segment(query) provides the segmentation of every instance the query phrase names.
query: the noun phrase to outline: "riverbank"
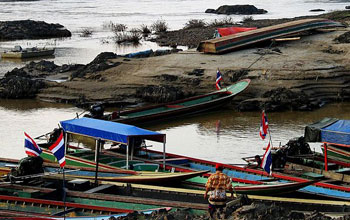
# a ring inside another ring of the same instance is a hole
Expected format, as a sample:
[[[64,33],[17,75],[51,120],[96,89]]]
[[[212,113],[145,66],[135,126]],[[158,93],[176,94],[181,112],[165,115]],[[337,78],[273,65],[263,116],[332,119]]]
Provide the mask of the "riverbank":
[[[194,49],[162,56],[156,56],[141,58],[129,58],[118,56],[111,59],[91,63],[101,67],[101,63],[108,64],[108,68],[86,70],[82,76],[71,77],[72,71],[65,71],[65,77],[71,80],[63,82],[47,82],[45,88],[41,88],[35,98],[43,100],[76,104],[101,101],[114,103],[131,104],[146,102],[163,102],[209,92],[215,90],[215,80],[217,67],[222,72],[224,80],[223,85],[229,85],[240,79],[248,78],[252,80],[250,85],[246,91],[235,98],[235,107],[242,111],[257,110],[264,106],[268,111],[299,110],[311,110],[319,107],[328,102],[343,101],[350,99],[350,89],[347,83],[350,78],[348,74],[350,67],[348,63],[348,58],[350,47],[349,43],[340,43],[335,41],[336,38],[350,30],[349,28],[339,28],[329,32],[319,32],[301,36],[300,40],[277,43],[270,47],[266,45],[244,49],[221,55],[213,55],[198,53]],[[195,39],[202,40],[206,39],[205,31],[212,32],[210,28],[193,29],[185,29],[166,34],[176,36],[184,35],[183,39]],[[321,16],[349,24],[348,11],[335,12]],[[265,26],[285,22],[285,18],[275,20],[258,20],[243,26]],[[185,44],[179,41],[178,45]]]

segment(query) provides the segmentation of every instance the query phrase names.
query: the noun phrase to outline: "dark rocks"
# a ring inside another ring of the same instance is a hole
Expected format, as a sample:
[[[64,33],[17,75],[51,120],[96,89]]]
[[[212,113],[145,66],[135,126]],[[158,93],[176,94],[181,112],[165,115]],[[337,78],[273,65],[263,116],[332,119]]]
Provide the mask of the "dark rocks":
[[[310,12],[322,12],[326,10],[323,9],[311,9]]]
[[[22,98],[33,98],[37,94],[39,90],[47,86],[46,85],[42,80],[38,80],[32,79],[29,77],[25,77],[22,71],[19,76],[14,75],[10,75],[0,80],[0,97],[3,98],[19,99]]]
[[[204,69],[194,69],[194,70],[188,73],[188,75],[203,76],[204,74]]]
[[[259,9],[257,8],[253,5],[224,5],[215,10],[213,9],[208,9],[204,12],[207,13],[224,14],[228,15],[235,14],[247,15],[258,14],[263,14],[267,13],[267,11],[263,9]]]
[[[5,77],[12,76],[32,77],[36,77],[36,78],[40,77],[44,77],[51,74],[55,73],[55,71],[58,71],[59,67],[52,61],[53,62],[42,60],[38,62],[33,61],[26,65],[22,68],[20,69],[16,68],[9,72],[5,74]]]
[[[350,32],[344,32],[346,33],[342,34],[333,40],[339,43],[350,43]]]
[[[247,76],[249,72],[250,71],[246,69],[243,69],[239,70],[231,70],[224,72],[224,76],[225,78],[229,78],[231,83],[234,82],[236,82],[244,78],[245,78],[246,74]]]
[[[58,24],[49,24],[45,22],[41,21],[25,20],[19,20],[15,21],[8,21],[0,22],[0,40],[5,40],[28,39],[52,38],[61,37],[71,37],[71,32],[63,27],[62,25]]]
[[[345,9],[350,9],[350,6],[345,6]]]
[[[116,62],[116,63],[107,61],[110,59],[114,59],[118,57],[118,55],[114,53],[110,52],[103,52],[98,55],[94,60],[82,68],[80,68],[71,75],[72,78],[80,78],[84,77],[88,74],[92,74],[93,75],[89,77],[92,79],[101,79],[101,77],[97,72],[103,71],[110,68],[120,65],[120,62]]]
[[[165,74],[163,74],[159,77],[162,79],[169,82],[177,81],[179,77],[175,75]]]
[[[303,92],[298,91],[294,91],[284,88],[277,88],[264,93],[261,98],[248,99],[243,101],[237,106],[238,110],[243,111],[252,111],[262,109],[264,109],[269,112],[278,111],[294,110],[307,111],[315,109],[320,107],[321,102],[316,100],[310,100],[308,96]]]
[[[216,10],[214,9],[208,9],[204,12],[207,13],[216,13]]]
[[[181,88],[173,87],[174,86],[169,86],[165,85],[167,86],[148,86],[137,89],[136,93],[136,97],[141,98],[146,101],[156,103],[160,103],[169,102],[184,98],[186,96],[185,95]]]

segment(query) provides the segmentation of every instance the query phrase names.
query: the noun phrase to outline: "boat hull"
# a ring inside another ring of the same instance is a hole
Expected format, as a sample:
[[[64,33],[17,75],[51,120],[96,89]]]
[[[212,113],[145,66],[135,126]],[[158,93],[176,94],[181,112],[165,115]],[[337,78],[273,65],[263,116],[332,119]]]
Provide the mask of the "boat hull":
[[[247,79],[246,80],[242,80],[224,89],[204,95],[192,97],[187,99],[177,101],[164,104],[156,105],[124,111],[118,112],[118,118],[112,119],[111,120],[116,122],[130,124],[139,124],[172,118],[190,114],[195,114],[203,112],[217,109],[227,104],[238,94],[244,91],[248,86],[251,80]],[[111,113],[111,118],[113,115]]]
[[[47,50],[30,51],[26,52],[5,52],[1,53],[1,57],[3,58],[14,59],[21,59],[37,57],[50,56],[51,56],[54,54],[55,50],[53,49],[49,49]]]

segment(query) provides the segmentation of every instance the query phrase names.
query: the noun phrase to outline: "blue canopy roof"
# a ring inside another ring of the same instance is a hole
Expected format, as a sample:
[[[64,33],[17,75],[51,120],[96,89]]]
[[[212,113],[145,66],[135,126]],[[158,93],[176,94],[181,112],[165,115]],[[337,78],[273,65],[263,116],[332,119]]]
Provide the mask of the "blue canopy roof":
[[[339,120],[334,123],[325,127],[321,128],[321,142],[333,143],[335,144],[350,145],[350,120]]]
[[[158,142],[165,142],[165,134],[160,133],[151,131],[134,126],[114,122],[82,117],[84,118],[62,121],[60,122],[63,129],[67,132],[79,134],[88,136],[92,137],[96,139],[100,138],[106,140],[115,141],[121,143],[128,144],[128,137],[137,137]]]

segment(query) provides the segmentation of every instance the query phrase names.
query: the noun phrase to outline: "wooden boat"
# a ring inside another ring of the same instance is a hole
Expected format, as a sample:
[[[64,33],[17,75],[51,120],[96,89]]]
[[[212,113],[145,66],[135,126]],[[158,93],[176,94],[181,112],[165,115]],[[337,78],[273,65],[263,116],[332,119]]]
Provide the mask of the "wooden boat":
[[[346,147],[334,144],[328,144],[326,148],[327,150],[327,152],[325,152],[325,146],[323,145],[321,145],[321,149],[324,155],[327,155],[328,158],[333,160],[342,162],[346,164],[348,167],[350,164],[350,151],[349,147]]]
[[[303,177],[274,171],[271,176],[262,170],[226,164],[222,164],[224,168],[224,172],[231,177],[233,181],[238,182],[252,184],[262,184],[265,182],[276,180],[292,182],[307,182],[309,177]],[[166,153],[166,169],[184,172],[196,170],[210,170],[211,173],[215,172],[215,168],[216,162],[199,159],[176,154]],[[300,189],[297,191],[300,192],[329,198],[345,200],[350,200],[350,188],[334,182],[320,181]],[[134,159],[141,160],[152,163],[158,163],[162,168],[163,164],[159,160],[161,157],[161,152],[148,149],[143,149],[138,152],[138,156],[134,156]],[[115,157],[122,157],[123,154],[106,150],[102,153]]]
[[[103,164],[100,165],[106,169],[98,172],[97,176],[97,180],[113,181],[131,183],[158,184],[165,184],[169,183],[173,184],[178,183],[187,179],[202,175],[210,171],[201,171],[180,173],[178,172],[174,173],[164,172],[148,172],[146,171],[138,172],[130,170],[125,170],[111,166],[108,170]],[[95,179],[96,170],[82,167],[80,166],[68,166],[65,170],[67,178],[68,177],[86,179]],[[14,160],[9,160],[4,158],[0,158],[0,173],[10,173],[10,168],[8,167],[13,167],[19,163]],[[44,169],[44,173],[41,175],[50,175],[54,176],[58,175],[62,175],[57,167],[50,164],[46,163]],[[12,177],[13,182],[15,179],[21,180],[21,177]],[[70,164],[71,159],[68,159],[67,164]],[[49,154],[48,150],[45,152]]]
[[[254,182],[256,184],[247,184],[250,181],[246,181],[247,183],[243,184],[236,182],[232,182],[234,189],[235,193],[239,194],[260,195],[269,195],[284,194],[288,193],[293,192],[311,184],[315,183],[315,181],[296,182],[288,183],[275,182],[275,183],[267,183],[260,182],[261,185],[257,185],[258,181]],[[185,185],[189,185],[191,187],[198,187],[204,190],[205,183],[207,182],[207,178],[201,177],[203,175],[209,172],[208,170],[199,171],[195,172],[190,172],[188,169],[186,172],[176,173],[170,173],[170,174],[175,176],[182,175],[188,172],[195,177],[181,179]],[[99,173],[99,180],[102,180],[122,182],[139,183],[136,181],[129,181],[124,179],[129,179],[128,177],[118,178],[112,178],[110,179],[101,177]],[[69,174],[65,176],[74,177],[88,179],[93,179],[94,172],[93,175],[82,175],[78,176],[78,174]],[[69,156],[67,163],[75,162],[73,161],[80,158],[74,156]],[[161,171],[157,173],[151,172],[146,172],[146,176],[150,175],[154,175],[158,178],[158,175],[162,175]],[[145,181],[139,181],[142,182],[157,184],[162,183],[159,180],[154,182],[149,180]],[[116,157],[116,161],[111,163],[115,165],[120,160]],[[85,159],[89,152],[84,152]],[[168,178],[169,173],[164,173],[163,174]],[[110,166],[107,164],[101,164],[99,165],[106,166]],[[135,179],[135,176],[130,176],[130,178]],[[110,161],[113,161],[113,158],[110,158]],[[90,163],[95,164],[91,160]],[[104,159],[108,158],[105,155]],[[170,180],[175,182],[177,180]],[[90,156],[94,156],[91,153]],[[241,182],[245,182],[242,179]]]
[[[203,95],[193,97],[168,103],[138,108],[129,110],[112,112],[112,114],[106,117],[112,121],[129,124],[139,124],[157,120],[167,119],[178,116],[188,114],[193,114],[211,110],[217,109],[227,104],[237,95],[245,90],[248,86],[250,82],[250,79],[245,79],[223,89],[210,93]]]
[[[26,216],[27,219],[29,214],[34,214],[38,218],[62,219],[65,217],[60,217],[63,213],[64,207],[66,207],[66,215],[65,219],[107,219],[112,216],[115,217],[120,217],[125,216],[129,213],[137,212],[147,214],[163,209],[168,211],[172,208],[149,204],[139,205],[131,205],[126,202],[108,201],[103,201],[102,199],[105,195],[101,194],[97,194],[102,197],[99,199],[84,199],[72,196],[69,195],[75,193],[73,192],[69,192],[65,202],[52,199],[29,198],[18,196],[0,195],[0,202],[1,206],[0,211],[5,211],[9,214],[2,213],[2,216],[7,216],[11,217],[16,216]],[[21,196],[20,192],[24,189],[28,191],[37,189],[39,187],[21,187],[19,186],[14,189],[8,188],[0,188],[3,190],[8,190],[9,193],[16,192]],[[146,210],[142,210],[141,207],[152,207]],[[85,194],[81,192],[75,192],[78,194],[82,196]],[[41,191],[51,189],[40,188]]]
[[[164,199],[164,196],[170,200],[191,201],[187,205],[193,208],[201,209],[201,207],[206,208],[207,203],[203,198],[204,190],[193,189],[183,188],[178,188],[159,186],[121,183],[115,182],[101,181],[100,184],[103,184],[117,186],[119,190],[113,190],[114,193],[115,191],[122,192],[132,192],[136,195],[143,197],[141,198],[147,197],[147,193],[153,197],[158,195]],[[318,210],[324,212],[346,212],[349,208],[349,202],[345,201],[325,200],[325,199],[320,200],[315,198],[308,199],[304,197],[299,198],[283,197],[270,196],[252,195],[248,195],[248,198],[256,202],[261,202],[265,204],[270,203],[278,204],[278,206],[294,207],[295,210],[312,211]],[[186,208],[186,203],[178,203],[174,201],[178,205],[184,205],[180,207]],[[238,201],[242,197],[237,196],[234,202]]]
[[[303,20],[298,20],[275,25],[239,33],[219,38],[203,41],[199,45],[197,49],[198,51],[206,53],[222,53],[226,52],[242,47],[273,39],[290,35],[305,31],[319,29],[319,28],[336,27],[344,26],[337,22],[325,19],[301,19]]]
[[[54,48],[39,48],[35,47],[31,48],[23,49],[19,46],[15,46],[15,48],[14,49],[9,51],[5,51],[0,54],[2,58],[20,59],[37,57],[50,56],[54,54],[55,50]]]

